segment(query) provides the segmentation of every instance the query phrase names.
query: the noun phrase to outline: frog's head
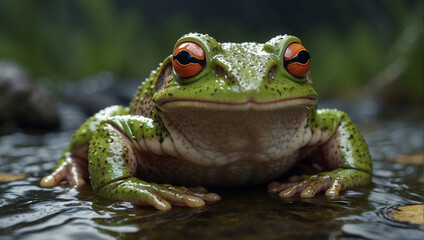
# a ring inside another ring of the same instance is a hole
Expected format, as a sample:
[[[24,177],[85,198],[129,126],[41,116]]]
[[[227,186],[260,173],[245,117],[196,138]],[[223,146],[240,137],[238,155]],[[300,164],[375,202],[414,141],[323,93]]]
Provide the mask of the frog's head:
[[[218,121],[222,124],[228,124],[221,121],[233,121],[234,125],[238,121],[244,121],[251,125],[261,122],[261,117],[272,114],[277,116],[269,119],[288,119],[287,110],[296,110],[294,115],[305,118],[306,114],[317,104],[317,94],[313,88],[309,75],[310,56],[299,39],[293,36],[286,35],[274,37],[264,44],[252,43],[220,43],[208,35],[191,33],[180,38],[176,43],[172,55],[165,59],[159,70],[161,78],[156,81],[156,92],[153,98],[160,115],[175,123],[186,125],[190,122],[203,128],[214,125],[213,121]],[[242,115],[249,118],[243,120]]]
[[[156,83],[156,87],[159,91],[154,95],[154,100],[159,108],[164,111],[169,111],[181,108],[195,108],[225,110],[270,110],[296,106],[310,108],[315,104],[317,95],[312,86],[309,74],[310,56],[297,37],[287,35],[279,36],[273,38],[264,44],[252,43],[219,43],[213,38],[207,35],[190,33],[184,36],[176,42],[173,54],[166,59],[159,70],[163,71],[170,70],[163,80]]]

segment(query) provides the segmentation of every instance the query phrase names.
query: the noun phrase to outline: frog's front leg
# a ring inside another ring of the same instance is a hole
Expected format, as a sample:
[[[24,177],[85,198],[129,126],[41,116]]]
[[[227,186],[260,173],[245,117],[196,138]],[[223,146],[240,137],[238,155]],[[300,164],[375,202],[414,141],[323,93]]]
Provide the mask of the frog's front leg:
[[[86,181],[88,178],[88,171],[87,169],[88,165],[87,161],[88,151],[88,145],[90,140],[101,121],[105,120],[106,118],[118,115],[124,115],[128,114],[128,109],[122,106],[115,105],[106,108],[100,111],[93,116],[86,120],[76,132],[73,137],[68,147],[64,151],[55,168],[51,174],[45,177],[40,182],[41,187],[51,187],[59,185],[64,180],[68,182],[72,186],[80,186],[85,185]]]
[[[325,191],[326,196],[338,196],[340,191],[367,184],[371,182],[372,168],[372,164],[367,145],[355,125],[346,113],[336,110],[318,110],[315,116],[311,115],[309,122],[311,133],[311,139],[305,149],[314,149],[309,157],[316,161],[322,166],[330,170],[311,176],[302,176],[301,180],[297,179],[288,183],[279,183],[273,182],[268,185],[268,192],[279,192],[279,197],[290,197],[298,194],[302,197],[312,197],[321,191]]]
[[[89,152],[89,171],[92,186],[97,195],[113,200],[119,200],[132,202],[139,205],[152,206],[160,210],[167,210],[173,205],[180,205],[192,207],[200,207],[206,203],[202,200],[213,201],[220,200],[219,196],[213,193],[206,193],[203,188],[196,188],[190,189],[183,187],[177,187],[167,184],[157,184],[144,181],[136,177],[138,163],[137,158],[143,157],[141,152],[146,151],[139,142],[149,138],[150,142],[157,138],[157,145],[161,143],[160,139],[167,136],[161,132],[159,124],[152,121],[151,119],[140,116],[116,116],[101,122],[97,132],[90,141]]]

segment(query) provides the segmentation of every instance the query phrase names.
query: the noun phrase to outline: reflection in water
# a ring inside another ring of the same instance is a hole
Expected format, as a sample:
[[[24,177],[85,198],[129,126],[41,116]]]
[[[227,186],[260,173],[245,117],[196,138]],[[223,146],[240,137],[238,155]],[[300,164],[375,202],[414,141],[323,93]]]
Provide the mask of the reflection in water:
[[[42,188],[38,186],[40,178],[48,173],[54,166],[61,152],[70,140],[73,132],[85,118],[79,110],[65,105],[60,106],[64,122],[62,131],[44,134],[17,133],[0,137],[0,173],[29,174],[28,178],[15,181],[0,183],[0,238],[11,239],[50,239],[56,235],[63,238],[108,239],[145,239],[212,238],[232,239],[237,238],[249,239],[312,238],[326,238],[358,237],[378,239],[400,239],[406,236],[410,239],[424,239],[424,226],[396,222],[386,217],[386,211],[396,206],[416,204],[422,204],[423,188],[418,179],[423,173],[422,166],[389,161],[393,156],[420,151],[423,143],[422,136],[423,124],[410,119],[377,121],[376,108],[370,108],[367,101],[368,108],[360,108],[362,103],[352,106],[342,106],[356,121],[359,117],[359,125],[369,145],[374,161],[373,185],[363,189],[348,191],[341,196],[330,198],[320,195],[311,199],[281,199],[272,194],[266,194],[266,186],[224,189],[220,188],[210,189],[224,197],[221,201],[196,209],[177,207],[165,212],[157,211],[152,208],[138,207],[126,202],[114,202],[93,196],[92,190],[87,187],[78,190],[66,187]],[[369,114],[364,116],[364,111],[355,115],[356,109],[368,109]],[[323,106],[332,107],[330,102]]]

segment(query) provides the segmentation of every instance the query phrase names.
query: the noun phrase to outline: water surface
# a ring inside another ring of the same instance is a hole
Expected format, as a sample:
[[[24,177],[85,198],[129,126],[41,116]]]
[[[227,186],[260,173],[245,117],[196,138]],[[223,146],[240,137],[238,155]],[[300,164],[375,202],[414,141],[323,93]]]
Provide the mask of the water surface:
[[[329,101],[319,106],[343,108],[357,122],[369,145],[374,165],[374,175],[372,185],[360,189],[348,191],[339,197],[329,198],[322,195],[309,199],[294,198],[282,199],[275,195],[266,193],[266,185],[250,187],[225,189],[215,188],[210,190],[221,195],[221,201],[194,209],[175,207],[168,211],[162,212],[146,207],[140,207],[124,202],[114,202],[95,197],[89,186],[78,190],[65,187],[39,188],[39,180],[51,171],[65,146],[69,143],[74,130],[87,118],[78,108],[64,104],[59,105],[63,123],[59,131],[46,133],[28,132],[18,132],[0,136],[0,173],[27,173],[29,177],[22,180],[0,183],[0,239],[117,239],[330,239],[424,239],[424,226],[397,222],[390,218],[387,213],[398,206],[413,204],[423,204],[423,184],[417,179],[424,174],[422,166],[389,161],[398,154],[410,154],[422,150],[423,142],[423,127],[420,109],[402,109],[386,112],[381,103],[374,101],[365,101],[351,104]]]

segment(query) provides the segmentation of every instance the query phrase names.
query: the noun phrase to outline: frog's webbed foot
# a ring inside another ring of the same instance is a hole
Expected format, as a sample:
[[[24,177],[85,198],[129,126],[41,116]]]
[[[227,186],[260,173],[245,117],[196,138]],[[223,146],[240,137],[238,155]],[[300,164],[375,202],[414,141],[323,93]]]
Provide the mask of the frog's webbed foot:
[[[183,186],[177,187],[174,186],[169,184],[162,184],[162,186],[166,187],[170,190],[172,190],[180,193],[194,196],[199,198],[205,201],[212,202],[220,200],[222,198],[217,194],[213,193],[209,193],[207,189],[203,187],[200,186],[196,187],[192,187],[188,188]]]
[[[343,187],[340,182],[327,176],[316,176],[311,176],[301,181],[297,182],[290,182],[286,183],[272,182],[268,185],[268,192],[274,193],[278,192],[280,197],[290,197],[298,195],[305,198],[310,197],[314,197],[318,192],[326,190],[326,196],[338,196]]]
[[[205,201],[219,201],[221,197],[214,193],[208,193],[205,188],[200,187],[194,188],[178,187],[167,184],[158,184],[146,182],[134,177],[129,177],[129,178],[110,183],[101,188],[97,193],[99,195],[109,199],[129,201],[142,206],[152,206],[159,210],[167,210],[171,208],[171,206],[177,206],[200,207],[205,205]]]
[[[52,187],[57,186],[63,181],[67,181],[69,185],[74,186],[82,186],[86,184],[86,180],[88,175],[87,167],[84,161],[79,161],[77,157],[71,156],[71,152],[65,152],[63,157],[65,157],[64,161],[49,175],[45,177],[39,182],[42,187]]]
[[[326,196],[338,196],[341,191],[358,186],[370,181],[371,177],[369,173],[351,169],[338,169],[328,172],[324,172],[316,175],[296,177],[289,179],[289,182],[285,183],[271,182],[268,186],[268,192],[275,193],[279,193],[279,197],[291,197],[299,195],[299,196],[304,198],[313,197],[319,192],[324,191]]]

